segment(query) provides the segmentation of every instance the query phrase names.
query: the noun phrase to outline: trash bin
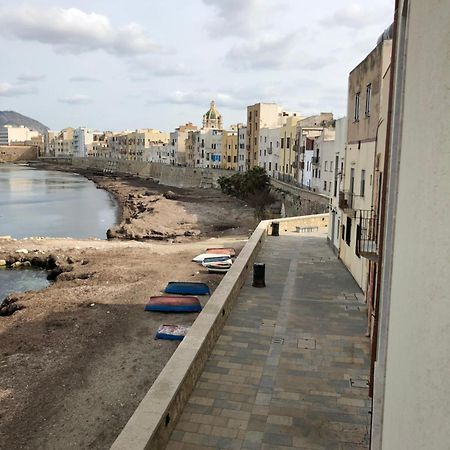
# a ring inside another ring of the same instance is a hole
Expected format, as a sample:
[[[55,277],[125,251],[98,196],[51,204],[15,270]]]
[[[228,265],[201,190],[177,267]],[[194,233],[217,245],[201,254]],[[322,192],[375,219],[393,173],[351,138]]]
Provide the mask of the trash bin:
[[[279,236],[279,222],[272,222],[271,225],[272,230],[271,235],[274,236]]]
[[[253,268],[253,287],[265,287],[265,264],[263,263],[254,263]]]

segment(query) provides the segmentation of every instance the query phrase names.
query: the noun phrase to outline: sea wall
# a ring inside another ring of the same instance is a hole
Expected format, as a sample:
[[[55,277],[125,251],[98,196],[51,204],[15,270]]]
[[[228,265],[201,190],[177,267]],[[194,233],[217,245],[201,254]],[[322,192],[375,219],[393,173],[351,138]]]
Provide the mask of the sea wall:
[[[107,173],[129,174],[143,178],[153,178],[159,180],[160,183],[165,185],[183,188],[196,187],[218,187],[218,179],[222,176],[230,176],[233,172],[227,170],[215,169],[207,169],[188,167],[181,167],[158,163],[123,160],[117,160],[94,158],[73,158],[71,161],[72,167],[85,169],[98,170]]]
[[[0,162],[11,162],[30,161],[38,159],[38,147],[34,146],[0,146]]]

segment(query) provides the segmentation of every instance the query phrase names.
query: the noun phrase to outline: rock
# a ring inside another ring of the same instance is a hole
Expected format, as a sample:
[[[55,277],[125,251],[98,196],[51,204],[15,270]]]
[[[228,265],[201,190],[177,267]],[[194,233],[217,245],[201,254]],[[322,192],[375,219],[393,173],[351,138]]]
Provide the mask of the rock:
[[[6,266],[7,264],[6,260],[2,259],[0,259],[0,267]]]
[[[74,264],[75,260],[69,256],[66,260],[68,264]]]
[[[24,264],[20,261],[17,261],[13,263],[11,267],[16,268],[20,267]]]
[[[54,267],[47,276],[47,280],[51,281],[55,281],[60,274],[63,273],[63,269],[60,267]]]
[[[16,250],[16,253],[27,254],[30,252],[27,249],[23,248],[21,249]]]
[[[43,268],[46,268],[47,266],[47,258],[45,257],[34,256],[30,261],[32,266]]]
[[[0,304],[0,316],[8,316],[19,310],[24,309],[24,306],[17,303],[18,298],[8,295]]]
[[[89,260],[84,260],[84,258],[81,262],[81,265],[85,265],[89,264]]]
[[[26,261],[21,264],[25,267],[31,267],[31,265],[32,265],[30,261]]]
[[[194,232],[190,231],[185,231],[184,234],[184,236],[188,237],[190,236],[194,236]]]
[[[128,195],[128,199],[130,199],[130,200],[134,198],[135,197],[134,194],[130,193]]]
[[[46,268],[50,270],[54,269],[56,268],[58,264],[57,261],[57,257],[56,257],[53,255],[49,255],[47,258],[46,264]]]
[[[178,195],[174,193],[175,192],[169,190],[162,195],[167,199],[172,200],[174,200],[178,199]]]
[[[131,224],[131,218],[126,218],[125,221],[126,224]]]
[[[11,255],[6,258],[6,264],[7,266],[11,266],[15,263],[17,259],[13,256]]]
[[[118,234],[116,229],[112,228],[109,228],[106,233],[107,239],[114,239],[118,238]]]

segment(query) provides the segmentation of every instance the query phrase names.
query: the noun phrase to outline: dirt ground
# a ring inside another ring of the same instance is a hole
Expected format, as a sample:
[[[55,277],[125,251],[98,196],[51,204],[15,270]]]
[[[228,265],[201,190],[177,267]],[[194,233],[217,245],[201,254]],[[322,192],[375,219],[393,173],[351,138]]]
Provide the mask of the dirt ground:
[[[129,178],[93,177],[99,186],[110,190],[121,203],[121,223],[115,228],[124,239],[97,240],[47,239],[0,240],[0,260],[12,256],[29,259],[34,255],[43,258],[53,254],[65,271],[44,291],[17,294],[17,302],[26,307],[0,320],[0,449],[106,449],[110,446],[176,348],[176,342],[154,340],[154,335],[159,325],[165,323],[191,325],[197,314],[180,315],[144,312],[143,307],[149,296],[160,293],[168,281],[205,281],[213,291],[223,276],[209,274],[190,259],[209,246],[227,245],[241,250],[254,225],[252,210],[239,201],[228,198],[213,190],[167,188],[148,181]],[[167,199],[162,195],[170,189],[177,199]],[[27,249],[29,254],[17,253],[17,249]]]

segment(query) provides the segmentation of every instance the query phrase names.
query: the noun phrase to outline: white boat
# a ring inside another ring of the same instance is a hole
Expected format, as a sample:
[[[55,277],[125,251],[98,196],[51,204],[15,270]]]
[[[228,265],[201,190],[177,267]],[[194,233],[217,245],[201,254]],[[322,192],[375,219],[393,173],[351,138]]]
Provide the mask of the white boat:
[[[218,257],[221,258],[225,258],[229,259],[230,257],[230,255],[224,254],[216,254],[212,255],[211,253],[205,253],[198,255],[191,260],[198,263],[202,263],[203,262],[205,258],[210,258],[214,257],[214,258]]]
[[[202,263],[202,267],[203,266],[207,268],[211,266],[218,265],[225,265],[223,266],[230,265],[231,267],[232,261],[228,256],[228,258],[217,260],[209,260],[209,258],[205,259]]]
[[[206,267],[208,271],[208,272],[215,273],[224,273],[228,271],[231,267],[232,263],[230,259],[230,262],[226,263],[227,262],[219,262],[209,263]]]

